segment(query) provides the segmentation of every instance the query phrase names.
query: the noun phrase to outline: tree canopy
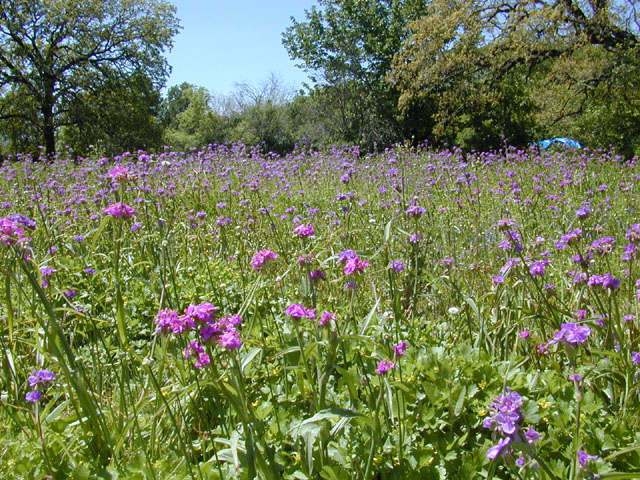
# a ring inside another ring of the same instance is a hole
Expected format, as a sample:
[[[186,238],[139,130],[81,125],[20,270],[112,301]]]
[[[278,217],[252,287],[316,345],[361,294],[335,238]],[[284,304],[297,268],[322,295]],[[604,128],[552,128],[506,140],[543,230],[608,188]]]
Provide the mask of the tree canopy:
[[[299,22],[292,18],[292,24],[283,35],[283,43],[291,58],[299,61],[318,89],[315,96],[323,95],[326,104],[333,106],[335,114],[330,115],[339,129],[337,134],[346,140],[370,146],[375,143],[387,144],[402,137],[395,117],[397,100],[396,94],[384,80],[394,55],[398,50],[406,36],[406,27],[409,21],[419,18],[425,11],[425,0],[319,0],[318,5],[305,12],[306,21]]]
[[[486,121],[489,113],[498,111],[500,118],[492,118],[504,127],[513,121],[523,127],[538,113],[546,125],[561,123],[562,119],[583,114],[587,105],[598,97],[598,88],[604,85],[612,86],[621,80],[621,76],[638,78],[640,19],[638,12],[640,4],[637,0],[431,0],[426,14],[409,25],[411,33],[395,58],[388,79],[400,88],[399,106],[406,109],[428,97],[437,103],[437,131],[459,130],[469,123],[474,111],[482,110]]]
[[[170,69],[162,55],[172,44],[172,37],[177,33],[179,26],[174,7],[169,2],[158,0],[90,0],[79,2],[75,0],[4,0],[0,12],[0,91],[4,99],[10,98],[11,102],[4,101],[0,113],[0,120],[20,120],[38,133],[48,155],[54,155],[56,132],[60,126],[76,124],[78,116],[72,114],[74,106],[87,103],[78,101],[89,95],[98,94],[107,86],[117,82],[122,84],[135,75],[147,77],[155,88],[161,87]]]

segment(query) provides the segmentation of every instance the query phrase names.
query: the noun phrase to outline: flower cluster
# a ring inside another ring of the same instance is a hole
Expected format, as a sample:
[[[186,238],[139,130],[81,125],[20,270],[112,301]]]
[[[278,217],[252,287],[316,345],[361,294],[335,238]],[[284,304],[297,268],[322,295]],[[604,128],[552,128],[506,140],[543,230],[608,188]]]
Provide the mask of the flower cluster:
[[[210,358],[203,347],[210,344],[213,340],[223,348],[229,351],[240,348],[243,344],[237,328],[243,321],[239,315],[228,314],[221,318],[216,317],[217,308],[208,301],[197,305],[189,305],[182,316],[177,311],[169,309],[163,309],[156,316],[157,333],[163,335],[172,334],[176,336],[192,331],[196,332],[197,340],[191,342],[187,345],[184,355],[185,359],[195,358],[195,368],[202,368],[210,363]]]
[[[109,206],[103,210],[103,214],[111,216],[115,218],[119,218],[128,219],[132,218],[137,215],[137,211],[131,207],[121,202],[117,202]]]
[[[591,333],[591,329],[587,326],[578,324],[574,322],[569,322],[561,325],[561,329],[556,332],[553,339],[547,344],[550,345],[563,341],[568,344],[575,345],[585,343]]]
[[[55,379],[55,374],[48,370],[34,370],[28,380],[29,386],[35,389],[25,394],[25,400],[34,403],[38,402],[42,398],[42,394],[41,390],[46,389]]]
[[[360,259],[356,253],[352,250],[346,250],[338,254],[339,259],[344,265],[343,272],[345,275],[349,275],[361,272],[371,264],[368,261]]]
[[[507,391],[501,394],[493,400],[489,408],[489,416],[484,419],[482,427],[492,430],[496,436],[500,436],[498,443],[489,449],[486,457],[492,460],[509,451],[509,446],[512,442],[521,440],[520,435],[524,418],[522,408],[524,401],[521,395],[507,387]],[[540,438],[540,434],[531,427],[523,435],[525,440],[532,445]],[[515,463],[519,466],[524,466],[527,461],[522,455]]]
[[[614,290],[618,288],[620,284],[620,280],[613,277],[611,273],[606,273],[601,275],[594,275],[589,278],[587,284],[591,287],[598,287],[604,289]]]
[[[408,208],[405,212],[406,214],[415,218],[419,218],[425,213],[425,209],[422,207],[415,205],[413,205]]]
[[[108,174],[111,179],[119,183],[125,183],[130,179],[134,178],[134,174],[126,167],[122,166],[116,166],[109,170]]]
[[[307,225],[303,224],[299,224],[294,227],[293,233],[299,237],[303,238],[310,237],[315,235],[314,227],[310,224]]]
[[[316,318],[316,312],[312,309],[308,309],[300,304],[291,304],[285,309],[285,313],[294,319],[299,320],[303,318],[312,319]]]
[[[252,257],[251,262],[251,267],[256,271],[260,271],[273,260],[275,260],[278,256],[276,253],[270,250],[260,250]]]
[[[25,236],[25,232],[18,222],[15,221],[10,218],[0,218],[0,242],[9,245],[17,243],[24,243],[29,241],[29,238]]]

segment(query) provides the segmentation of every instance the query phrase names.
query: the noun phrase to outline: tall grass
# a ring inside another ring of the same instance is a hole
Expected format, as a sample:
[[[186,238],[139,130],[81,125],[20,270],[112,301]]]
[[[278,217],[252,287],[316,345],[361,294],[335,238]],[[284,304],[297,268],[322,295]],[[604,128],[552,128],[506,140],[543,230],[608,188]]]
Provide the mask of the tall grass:
[[[639,166],[602,152],[544,153],[512,150],[474,155],[398,147],[376,155],[360,156],[357,150],[300,151],[283,158],[236,145],[186,153],[124,154],[114,159],[58,159],[53,163],[7,162],[0,170],[1,353],[0,471],[5,478],[263,478],[267,479],[556,478],[637,478],[640,474],[640,367],[638,254],[640,250]],[[28,378],[43,368],[56,378],[44,388]],[[36,389],[43,395],[36,402],[29,394]]]

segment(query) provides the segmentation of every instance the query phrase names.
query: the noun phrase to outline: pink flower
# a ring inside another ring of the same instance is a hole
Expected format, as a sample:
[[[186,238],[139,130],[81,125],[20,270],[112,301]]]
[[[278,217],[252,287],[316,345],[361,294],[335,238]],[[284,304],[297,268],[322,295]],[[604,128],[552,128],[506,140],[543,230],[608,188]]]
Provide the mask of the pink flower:
[[[219,309],[209,302],[205,302],[197,305],[189,305],[185,311],[185,315],[191,318],[198,323],[205,323],[215,317],[215,313]]]
[[[343,269],[344,274],[347,275],[364,271],[364,269],[371,264],[367,261],[362,260],[356,256],[348,259],[347,260]]]
[[[315,232],[312,225],[299,224],[294,228],[293,233],[297,235],[302,238],[313,236],[315,235]]]
[[[127,167],[119,166],[114,166],[108,173],[109,177],[116,181],[120,183],[126,183],[130,179],[134,177],[131,173]]]
[[[392,348],[395,352],[397,357],[403,356],[405,352],[405,350],[408,346],[408,342],[404,341],[402,342],[401,342],[396,345],[392,346]]]
[[[251,262],[251,266],[255,271],[259,271],[267,265],[273,260],[275,260],[278,256],[276,253],[270,250],[260,250],[253,256]]]
[[[307,318],[311,319],[315,318],[315,311],[312,309],[308,309],[300,304],[291,304],[285,309],[285,313],[295,319]]]
[[[242,341],[238,332],[235,328],[231,327],[217,339],[217,343],[230,351],[236,349],[240,348],[242,345]]]
[[[17,224],[12,220],[8,218],[0,218],[0,242],[10,245],[17,242],[21,242],[28,241],[28,238],[24,236],[25,234],[24,230]]]
[[[111,205],[103,210],[103,214],[113,216],[111,217],[129,219],[137,215],[137,211],[131,207],[121,202],[118,202]]]
[[[321,318],[318,324],[320,327],[329,326],[331,321],[335,322],[336,321],[336,317],[333,313],[327,312],[325,311],[321,316]]]
[[[384,375],[385,373],[391,369],[395,368],[395,364],[389,361],[385,360],[381,360],[376,368],[376,374],[379,375]]]

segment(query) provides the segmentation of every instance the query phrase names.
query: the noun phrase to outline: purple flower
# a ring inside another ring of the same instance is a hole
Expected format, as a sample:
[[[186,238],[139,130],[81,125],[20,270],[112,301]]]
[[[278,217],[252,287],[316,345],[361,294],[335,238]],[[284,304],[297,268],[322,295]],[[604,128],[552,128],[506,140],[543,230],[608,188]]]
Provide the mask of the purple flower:
[[[640,224],[631,224],[626,233],[626,238],[631,242],[640,242]]]
[[[581,383],[582,379],[581,375],[577,374],[573,374],[568,377],[570,381],[579,383],[580,381]]]
[[[285,309],[285,313],[295,319],[307,318],[311,319],[315,318],[315,311],[312,309],[308,309],[300,304],[291,304]]]
[[[511,443],[511,437],[506,437],[500,439],[498,444],[490,448],[487,452],[487,458],[493,460],[502,454],[504,449]]]
[[[114,166],[108,173],[109,177],[114,180],[120,183],[126,183],[129,179],[133,178],[133,176],[127,167],[121,166]]]
[[[19,226],[12,220],[8,218],[0,218],[0,242],[9,245],[14,244],[17,242],[25,241],[26,239],[24,230]]]
[[[218,338],[217,343],[223,347],[230,351],[235,349],[239,349],[242,345],[242,341],[238,332],[234,327],[230,327],[229,329]]]
[[[578,208],[575,213],[578,219],[582,220],[588,218],[592,212],[591,208],[587,206],[583,206],[579,208]]]
[[[350,275],[354,273],[358,273],[364,271],[364,269],[370,265],[368,261],[362,260],[356,256],[348,259],[345,264],[343,271],[345,275]]]
[[[405,212],[406,214],[411,216],[415,218],[419,218],[425,213],[425,209],[424,208],[419,206],[413,205],[408,208]]]
[[[389,266],[389,268],[393,270],[397,273],[399,273],[405,270],[405,265],[402,261],[398,260],[392,260]]]
[[[260,271],[273,260],[275,260],[278,256],[276,253],[270,250],[260,250],[252,257],[251,264],[252,268],[256,271]]]
[[[191,341],[187,346],[184,353],[184,358],[187,359],[195,357],[194,366],[197,368],[202,368],[210,363],[210,359],[209,355],[205,353],[202,345],[197,341]]]
[[[525,433],[524,435],[527,442],[531,444],[538,440],[541,436],[537,431],[532,428],[529,428]]]
[[[45,278],[57,273],[57,270],[50,267],[41,267],[40,270],[41,276]]]
[[[614,290],[618,288],[620,284],[620,280],[613,277],[611,273],[607,273],[600,275],[594,275],[589,278],[587,284],[591,287],[602,287],[603,289],[607,289]]]
[[[519,334],[520,338],[525,339],[529,337],[530,335],[530,331],[528,330],[522,330],[524,331],[520,331]]]
[[[55,380],[55,374],[48,370],[34,370],[28,380],[30,387],[40,386],[45,387],[47,386]]]
[[[596,253],[601,256],[607,255],[613,251],[616,241],[616,239],[612,237],[603,237],[605,238],[598,239],[593,241],[590,247],[592,251]]]
[[[72,290],[68,290],[64,292],[64,295],[69,299],[73,299],[76,295],[76,291]]]
[[[29,402],[35,403],[39,401],[42,397],[42,395],[40,391],[36,390],[28,392],[25,396],[25,400]]]
[[[12,221],[20,227],[26,229],[30,230],[34,230],[37,226],[37,222],[23,215],[19,214],[13,214],[7,218]]]
[[[395,364],[389,361],[385,360],[381,360],[377,366],[376,369],[376,374],[379,375],[383,375],[388,371],[391,369],[395,368]]]
[[[415,244],[419,242],[422,238],[423,237],[419,234],[412,234],[409,238],[409,242],[413,244]]]
[[[178,320],[178,313],[179,312],[165,308],[157,314],[156,321],[157,329],[157,333],[165,335],[172,331],[174,325]]]
[[[140,222],[136,222],[131,225],[130,230],[131,232],[135,232],[140,229],[141,229],[143,225]]]
[[[580,325],[573,322],[561,324],[561,329],[556,332],[552,343],[556,343],[562,340],[569,344],[576,345],[576,344],[585,343],[591,332],[591,329],[585,325]]]
[[[546,266],[547,266],[549,262],[547,261],[535,261],[529,268],[531,276],[534,278],[540,277],[544,275]]]
[[[120,218],[129,219],[133,217],[137,214],[137,211],[131,207],[121,202],[118,202],[111,205],[103,210],[103,214],[111,216],[115,218]]]
[[[589,461],[592,460],[596,460],[600,457],[593,455],[591,455],[584,451],[580,450],[579,452],[578,450],[578,459],[580,464],[584,467],[586,467]]]
[[[310,237],[315,235],[314,227],[310,224],[307,225],[303,224],[298,224],[300,225],[296,225],[293,231],[294,234],[302,238]]]
[[[408,347],[408,342],[404,341],[401,342],[391,347],[394,350],[397,357],[403,356],[407,347]]]
[[[297,259],[297,263],[301,266],[303,266],[311,263],[313,259],[313,254],[308,254],[306,255],[302,255]]]
[[[503,219],[499,220],[497,224],[498,230],[502,231],[506,231],[507,230],[515,225],[515,221],[513,219],[509,218],[507,219]]]
[[[312,281],[325,280],[326,280],[326,278],[324,274],[321,269],[317,269],[315,270],[314,270],[309,274]]]
[[[560,249],[566,248],[566,246],[572,245],[580,239],[582,234],[582,230],[580,228],[576,228],[569,232],[568,234],[561,236],[560,240],[556,244],[557,248]]]
[[[508,390],[495,398],[489,408],[490,416],[483,422],[483,426],[504,434],[510,436],[516,433],[519,423],[522,419],[520,408],[523,403],[523,399],[517,392],[507,389]]]
[[[336,318],[335,314],[325,311],[321,316],[320,322],[319,320],[318,322],[318,326],[322,327],[327,326],[329,326],[331,322],[336,322]]]
[[[219,309],[209,302],[205,302],[197,305],[189,305],[185,311],[185,315],[193,319],[197,323],[203,324],[209,321],[214,318],[215,314]]]
[[[640,352],[633,351],[631,354],[631,359],[634,364],[640,365]]]

